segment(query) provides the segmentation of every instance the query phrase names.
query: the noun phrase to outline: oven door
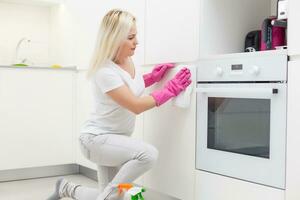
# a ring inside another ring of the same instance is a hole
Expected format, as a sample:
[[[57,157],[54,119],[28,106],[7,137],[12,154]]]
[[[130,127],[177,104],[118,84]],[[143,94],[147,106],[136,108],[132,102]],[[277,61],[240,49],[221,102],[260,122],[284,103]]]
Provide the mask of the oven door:
[[[196,168],[202,170],[252,182],[283,189],[285,188],[285,169],[286,147],[286,84],[276,83],[256,84],[197,84],[197,125]]]

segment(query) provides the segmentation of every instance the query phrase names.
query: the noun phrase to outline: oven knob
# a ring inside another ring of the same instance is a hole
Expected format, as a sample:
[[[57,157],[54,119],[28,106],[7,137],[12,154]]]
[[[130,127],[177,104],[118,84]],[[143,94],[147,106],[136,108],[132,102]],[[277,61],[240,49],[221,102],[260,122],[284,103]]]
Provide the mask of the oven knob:
[[[250,72],[251,74],[256,76],[259,75],[260,71],[260,68],[257,66],[253,66],[251,71]]]
[[[223,71],[221,67],[217,67],[216,72],[217,76],[222,76],[223,75]]]

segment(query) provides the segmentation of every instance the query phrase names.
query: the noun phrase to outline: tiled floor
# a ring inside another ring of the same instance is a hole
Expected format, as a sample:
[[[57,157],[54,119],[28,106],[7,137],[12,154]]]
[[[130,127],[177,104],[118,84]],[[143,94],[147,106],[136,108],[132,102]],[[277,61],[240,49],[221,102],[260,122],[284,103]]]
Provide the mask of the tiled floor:
[[[54,191],[54,187],[55,183],[58,178],[59,177],[50,177],[48,178],[34,179],[18,181],[4,182],[0,183],[0,200],[44,200]],[[97,183],[94,181],[84,176],[80,175],[70,175],[68,176],[64,176],[70,181],[79,183],[86,186],[93,187],[97,187]]]
[[[48,178],[34,179],[18,181],[4,182],[0,183],[0,200],[44,200],[53,192],[55,183],[59,177],[50,177]],[[64,177],[73,182],[78,183],[85,186],[92,187],[97,187],[97,183],[93,180],[81,175],[69,175]],[[179,200],[174,198],[173,198],[148,190],[144,195],[146,200]]]

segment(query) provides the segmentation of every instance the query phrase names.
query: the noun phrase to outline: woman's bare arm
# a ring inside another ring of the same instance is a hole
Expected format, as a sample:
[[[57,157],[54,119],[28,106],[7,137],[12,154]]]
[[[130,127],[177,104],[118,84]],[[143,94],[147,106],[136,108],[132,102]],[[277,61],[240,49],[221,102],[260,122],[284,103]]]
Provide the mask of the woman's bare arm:
[[[138,97],[134,95],[130,89],[125,85],[124,85],[120,87],[112,90],[106,93],[109,96],[116,102],[123,107],[136,114],[139,114],[156,106],[156,103],[153,97],[149,95],[149,96]]]

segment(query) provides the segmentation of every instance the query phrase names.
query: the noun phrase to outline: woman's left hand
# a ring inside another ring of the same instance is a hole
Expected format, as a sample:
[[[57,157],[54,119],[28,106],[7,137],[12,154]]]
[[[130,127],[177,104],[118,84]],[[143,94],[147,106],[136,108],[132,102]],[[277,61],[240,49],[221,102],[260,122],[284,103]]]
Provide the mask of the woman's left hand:
[[[161,64],[155,65],[154,70],[153,68],[151,75],[152,73],[152,78],[154,82],[159,82],[164,76],[169,69],[174,68],[175,64],[171,63],[165,63]]]
[[[156,82],[158,82],[163,78],[167,71],[175,66],[175,64],[171,63],[163,63],[165,64],[161,64],[155,65],[154,69],[149,73],[143,75],[143,78],[145,83],[145,87],[146,87],[150,86]]]

